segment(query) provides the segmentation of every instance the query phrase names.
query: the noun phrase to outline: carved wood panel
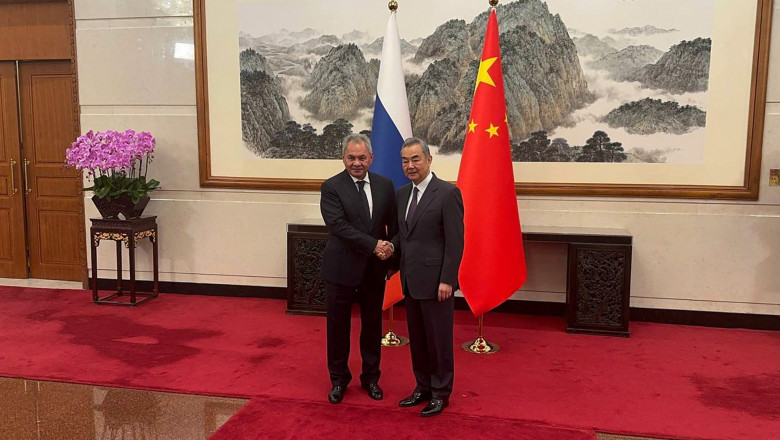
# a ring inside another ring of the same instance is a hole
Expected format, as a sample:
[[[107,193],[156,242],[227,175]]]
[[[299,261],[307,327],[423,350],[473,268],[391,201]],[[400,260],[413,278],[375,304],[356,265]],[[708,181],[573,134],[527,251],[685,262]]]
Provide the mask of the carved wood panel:
[[[567,291],[567,330],[573,332],[607,333],[628,336],[628,316],[630,292],[630,275],[631,247],[623,245],[587,245],[571,244],[569,251],[569,283]]]
[[[288,232],[288,298],[287,313],[325,315],[326,305],[325,283],[320,276],[321,262],[327,240],[327,233],[308,233]]]

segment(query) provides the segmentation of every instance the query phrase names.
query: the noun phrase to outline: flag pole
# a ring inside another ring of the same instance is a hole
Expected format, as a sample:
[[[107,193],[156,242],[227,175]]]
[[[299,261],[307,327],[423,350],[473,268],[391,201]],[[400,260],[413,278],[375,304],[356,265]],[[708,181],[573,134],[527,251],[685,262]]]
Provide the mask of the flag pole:
[[[409,339],[405,337],[397,335],[393,330],[393,326],[394,306],[389,307],[389,320],[388,331],[383,337],[381,341],[381,345],[385,347],[398,347],[406,345],[409,343]]]
[[[394,305],[389,306],[389,321],[388,330],[383,337],[380,344],[384,347],[398,347],[406,345],[409,343],[409,339],[405,337],[397,335],[393,330],[394,314]],[[389,1],[387,6],[391,13],[391,18],[394,13],[395,14],[398,8],[398,2],[394,0]],[[388,44],[388,39],[386,37],[383,47],[383,53],[382,66],[385,65],[384,55],[385,51],[384,45]],[[406,102],[405,88],[404,90],[403,101],[408,113],[408,105]],[[373,136],[377,131],[374,125],[373,127],[372,142],[373,140]],[[406,136],[411,136],[411,127],[406,131],[410,132]],[[379,99],[379,90],[377,93],[377,102]],[[392,60],[388,65],[393,65]],[[382,76],[380,68],[380,79]],[[401,136],[403,139],[404,135],[402,132]],[[400,56],[397,61],[400,63]],[[401,78],[401,84],[403,84],[403,80]],[[406,116],[407,122],[408,120],[408,114]],[[405,125],[410,125],[408,121]],[[373,123],[377,123],[375,119]],[[397,34],[397,27],[395,32]],[[393,178],[387,175],[385,176]],[[388,282],[390,277],[388,277]]]
[[[479,337],[473,341],[461,345],[463,350],[477,354],[491,354],[499,351],[500,347],[485,340],[483,333],[485,313],[507,299],[522,286],[527,276],[517,205],[510,150],[509,131],[506,109],[496,8],[499,0],[489,0],[490,9],[480,63],[475,86],[471,112],[458,177],[458,186],[462,191],[464,208],[464,250],[459,275],[459,284],[472,310],[479,318]],[[495,149],[498,166],[494,172],[484,177],[481,154],[475,153],[476,149],[483,152],[487,148]],[[489,187],[496,197],[483,199],[478,196]],[[481,270],[486,261],[493,263],[489,272]],[[499,235],[509,241],[510,245],[496,240]],[[485,235],[478,232],[486,230],[501,234]],[[479,241],[484,242],[475,248],[469,245]]]
[[[474,341],[466,342],[461,345],[461,348],[465,351],[476,354],[492,354],[497,352],[501,349],[499,345],[489,342],[483,337],[483,319],[484,315],[482,315],[478,318],[479,324],[478,337]]]

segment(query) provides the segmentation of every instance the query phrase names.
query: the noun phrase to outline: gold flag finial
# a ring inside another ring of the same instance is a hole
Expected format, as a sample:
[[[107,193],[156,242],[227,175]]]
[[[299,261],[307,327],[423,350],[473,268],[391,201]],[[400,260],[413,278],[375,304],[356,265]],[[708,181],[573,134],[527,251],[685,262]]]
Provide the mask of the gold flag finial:
[[[393,0],[388,3],[388,8],[391,9],[389,10],[394,12],[397,10],[398,6],[398,5],[397,1]]]
[[[497,5],[499,0],[489,0],[489,3],[492,8],[495,8]]]

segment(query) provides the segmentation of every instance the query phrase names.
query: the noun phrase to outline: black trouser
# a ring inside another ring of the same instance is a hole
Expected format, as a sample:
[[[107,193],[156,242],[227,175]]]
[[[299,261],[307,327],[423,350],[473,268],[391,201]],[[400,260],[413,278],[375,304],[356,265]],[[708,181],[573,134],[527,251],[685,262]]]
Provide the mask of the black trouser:
[[[454,304],[454,296],[442,302],[437,299],[425,299],[417,300],[407,295],[405,297],[405,304],[410,343],[410,348],[413,372],[417,382],[416,390],[423,392],[431,391],[432,396],[436,398],[449,397],[452,391],[454,371],[453,336]]]
[[[326,281],[327,307],[327,350],[328,366],[332,386],[346,386],[353,379],[348,365],[350,346],[351,316],[352,303],[358,302],[360,306],[361,329],[360,334],[360,348],[362,363],[361,384],[378,382],[380,375],[381,342],[382,334],[382,309],[385,279],[366,276],[358,287],[341,286]]]

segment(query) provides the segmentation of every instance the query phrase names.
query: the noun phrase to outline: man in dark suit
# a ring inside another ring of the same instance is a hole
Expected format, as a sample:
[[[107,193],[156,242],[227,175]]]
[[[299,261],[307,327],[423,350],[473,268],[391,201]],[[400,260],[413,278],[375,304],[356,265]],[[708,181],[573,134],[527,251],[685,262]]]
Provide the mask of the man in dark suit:
[[[328,395],[329,402],[336,404],[342,401],[346,388],[352,377],[348,366],[352,303],[359,302],[361,319],[360,348],[362,363],[361,384],[372,399],[382,400],[384,391],[379,387],[382,328],[382,307],[386,274],[388,267],[387,259],[392,255],[392,248],[387,239],[397,232],[397,221],[395,191],[392,181],[380,175],[368,172],[373,156],[369,138],[361,134],[350,134],[343,140],[342,153],[345,170],[325,181],[321,187],[320,207],[329,235],[322,262],[321,274],[326,283],[327,305],[327,358],[332,388]]]
[[[418,138],[409,138],[404,142],[401,152],[403,171],[412,182],[398,191],[398,216],[399,232],[392,240],[400,266],[402,285],[404,293],[413,370],[417,384],[412,394],[398,403],[400,407],[409,407],[428,401],[421,413],[423,417],[437,415],[448,405],[453,383],[454,369],[453,344],[454,291],[458,289],[458,273],[463,250],[463,219],[464,211],[461,193],[457,187],[436,177],[430,170],[432,159],[427,143]]]

